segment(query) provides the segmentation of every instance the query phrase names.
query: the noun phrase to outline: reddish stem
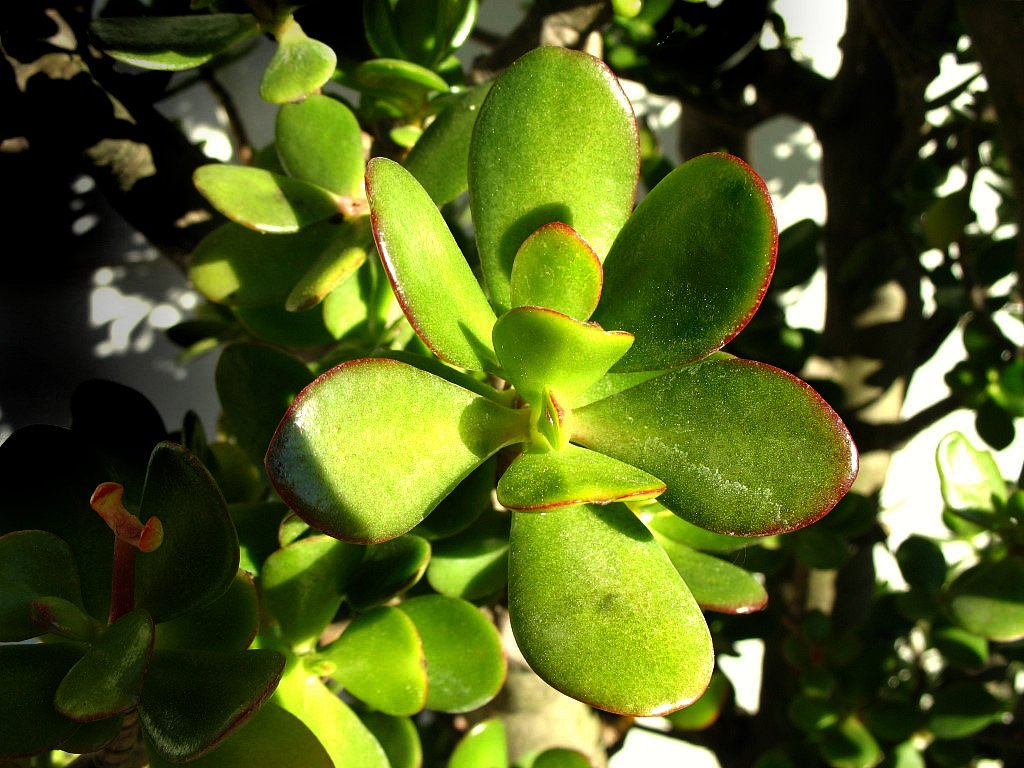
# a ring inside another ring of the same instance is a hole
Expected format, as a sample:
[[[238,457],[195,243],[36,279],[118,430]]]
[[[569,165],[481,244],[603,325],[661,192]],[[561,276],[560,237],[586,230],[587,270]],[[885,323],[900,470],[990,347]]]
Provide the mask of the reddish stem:
[[[108,623],[112,624],[121,617],[134,609],[134,583],[136,547],[123,539],[115,537],[115,544],[113,560],[113,572],[111,590],[111,599]]]

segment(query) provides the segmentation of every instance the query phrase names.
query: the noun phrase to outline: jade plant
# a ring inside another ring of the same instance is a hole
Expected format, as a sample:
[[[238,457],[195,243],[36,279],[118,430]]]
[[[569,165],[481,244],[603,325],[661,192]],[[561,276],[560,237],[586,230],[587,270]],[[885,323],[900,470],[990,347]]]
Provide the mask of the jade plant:
[[[297,516],[316,529],[346,542],[379,546],[432,523],[428,515],[467,486],[495,488],[508,538],[507,600],[514,636],[532,668],[557,689],[602,709],[636,715],[667,713],[701,696],[713,671],[713,648],[701,606],[738,613],[762,607],[765,597],[748,573],[699,552],[701,540],[770,535],[795,530],[824,516],[848,490],[856,473],[856,452],[846,428],[822,398],[792,374],[720,351],[749,321],[767,288],[776,258],[777,232],[767,190],[756,173],[738,158],[716,153],[695,158],[671,172],[634,207],[639,167],[638,134],[631,107],[614,76],[596,58],[563,49],[541,48],[524,55],[493,83],[476,117],[469,149],[468,186],[482,286],[430,195],[407,168],[382,156],[368,162],[365,185],[373,237],[395,296],[421,343],[421,353],[397,351],[350,360],[326,371],[298,394],[270,442],[265,465],[275,490]]]

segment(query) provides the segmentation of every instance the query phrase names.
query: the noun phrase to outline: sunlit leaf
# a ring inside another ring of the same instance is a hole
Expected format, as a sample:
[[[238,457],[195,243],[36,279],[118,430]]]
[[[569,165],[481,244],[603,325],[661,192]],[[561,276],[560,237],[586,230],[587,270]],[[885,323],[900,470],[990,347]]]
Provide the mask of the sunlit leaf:
[[[669,714],[667,718],[674,728],[686,731],[698,731],[707,729],[715,723],[732,694],[732,686],[728,678],[721,671],[716,671],[713,675],[706,691],[700,698],[688,707]]]
[[[936,451],[936,461],[940,477],[943,499],[947,507],[956,511],[993,512],[995,502],[1005,501],[1007,497],[1006,485],[991,452],[975,449],[962,433],[952,432],[941,439]]]
[[[301,276],[287,297],[285,303],[286,309],[295,312],[307,310],[324,300],[336,287],[354,275],[356,271],[366,260],[373,246],[367,216],[350,218],[337,227],[335,237],[320,253],[317,259]],[[363,303],[357,299],[356,305]]]
[[[741,614],[762,609],[766,605],[768,598],[765,589],[755,577],[743,568],[711,555],[705,554],[672,540],[654,534],[702,609]]]
[[[948,589],[949,608],[956,622],[966,630],[982,637],[1007,642],[1024,638],[1024,562],[1014,556],[995,562],[983,562],[969,569],[955,579]]]
[[[337,62],[336,54],[328,45],[308,37],[294,19],[290,18],[282,27],[275,31],[278,47],[264,71],[260,82],[259,91],[261,99],[274,104],[282,104],[300,100],[315,92],[329,80],[335,69]]]
[[[492,718],[476,723],[459,741],[448,760],[448,768],[479,768],[483,766],[490,768],[507,768],[509,764],[508,755],[508,747],[506,729],[502,720],[497,718]]]
[[[320,186],[340,195],[353,195],[359,192],[364,172],[362,133],[355,115],[341,102],[326,95],[314,94],[300,102],[285,104],[278,110],[275,127],[275,146],[282,165],[290,176]]]
[[[568,225],[555,222],[543,226],[526,239],[516,254],[512,267],[510,282],[510,299],[512,306],[535,306],[548,308],[585,322],[597,307],[602,288],[603,274],[600,260],[587,243]]]

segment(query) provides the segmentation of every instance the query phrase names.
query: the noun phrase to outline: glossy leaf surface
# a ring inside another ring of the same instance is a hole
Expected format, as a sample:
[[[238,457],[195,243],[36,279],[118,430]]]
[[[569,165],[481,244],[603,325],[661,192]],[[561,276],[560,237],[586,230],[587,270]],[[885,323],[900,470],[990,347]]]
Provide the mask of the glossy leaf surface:
[[[78,571],[71,548],[61,539],[45,531],[25,530],[12,532],[0,537],[0,641],[20,641],[40,635],[45,631],[31,620],[32,601],[45,596],[63,598],[80,605],[81,599]]]
[[[692,159],[669,174],[642,200],[614,243],[605,262],[605,288],[594,318],[604,326],[625,329],[637,335],[637,343],[616,368],[621,371],[663,369],[696,359],[720,348],[748,322],[764,295],[776,261],[777,232],[768,192],[762,180],[743,162],[727,155],[711,154]]]
[[[540,514],[513,514],[509,576],[509,612],[516,640],[531,668],[554,687],[572,697],[608,711],[636,715],[664,714],[692,702],[703,693],[711,674],[714,659],[710,635],[699,608],[662,549],[638,519],[620,504],[605,507],[581,506]]]
[[[448,768],[478,768],[483,765],[492,768],[505,768],[509,765],[507,735],[504,723],[498,718],[491,718],[482,721],[470,728],[457,744],[448,762]]]
[[[586,503],[605,504],[615,501],[652,498],[664,491],[666,485],[657,478],[637,468],[596,452],[570,444],[561,451],[526,452],[517,457],[502,476],[497,487],[497,500],[506,507],[514,510],[543,511]]]
[[[378,249],[402,308],[419,336],[434,353],[451,364],[476,370],[495,367],[491,346],[491,332],[495,316],[470,268],[433,201],[410,173],[397,163],[383,158],[374,158],[368,165],[366,181],[373,229]]]
[[[380,542],[403,534],[419,522],[468,474],[504,445],[523,440],[529,427],[523,415],[406,364],[386,359],[363,359],[337,366],[301,392],[283,419],[268,452],[266,465],[274,486],[290,508],[315,527],[342,539],[366,543]]]
[[[415,585],[423,575],[431,556],[431,546],[424,538],[409,534],[364,548],[364,557],[353,573],[347,596],[350,606],[357,611],[364,610],[388,601]]]
[[[585,322],[597,307],[603,283],[603,272],[600,260],[587,243],[568,225],[555,222],[541,227],[527,238],[517,252],[512,267],[510,282],[510,299],[512,306],[535,306],[548,308]]]
[[[428,583],[440,594],[472,601],[488,597],[497,593],[506,586],[509,543],[510,517],[506,514],[488,511],[478,521],[463,532],[435,543],[427,572]]]
[[[249,719],[273,690],[282,673],[283,657],[274,651],[256,650],[227,653],[157,650],[153,654],[139,706],[139,717],[151,743],[161,757],[172,762],[179,762],[201,756]]]
[[[83,654],[79,647],[60,643],[42,645],[0,645],[0,677],[3,681],[0,691],[0,757],[31,755],[53,748],[73,734],[78,726],[75,722],[59,714],[53,706],[53,697],[62,679]]]
[[[639,150],[636,125],[631,107],[615,77],[600,61],[579,52],[544,46],[522,56],[496,80],[480,111],[470,148],[469,169],[470,199],[486,286],[493,304],[501,310],[510,308],[510,277],[516,252],[529,235],[543,225],[558,220],[574,228],[602,259],[632,209],[639,167]]]
[[[218,164],[200,166],[194,173],[194,182],[197,188],[217,210],[234,222],[257,231],[269,233],[293,233],[307,226],[340,213],[335,195],[327,190],[309,183],[255,167]]]
[[[416,626],[408,616],[397,608],[381,606],[358,616],[348,626],[340,637],[327,648],[323,655],[336,665],[332,676],[352,694],[376,710],[393,715],[412,715],[424,708],[427,697],[427,676],[424,652]]]
[[[177,650],[198,649],[220,651],[234,651],[247,649],[256,635],[259,622],[259,600],[253,579],[246,571],[239,570],[227,590],[210,604],[190,611],[175,619],[159,624],[156,628],[155,646],[159,648]]]
[[[402,164],[422,185],[436,205],[443,205],[454,200],[468,188],[468,154],[472,130],[481,105],[490,87],[490,83],[485,83],[469,89],[450,104],[435,118],[419,138]]]
[[[702,609],[741,614],[762,609],[767,603],[767,594],[764,588],[754,576],[743,568],[721,559],[705,554],[667,538],[660,537],[656,537]]]
[[[493,326],[494,347],[506,377],[523,397],[532,404],[540,400],[544,387],[550,388],[557,398],[571,407],[575,398],[582,394],[599,379],[629,348],[633,341],[632,334],[616,331],[606,331],[552,310],[536,307],[517,307],[503,314]]]
[[[260,82],[259,93],[262,99],[273,104],[284,104],[302,99],[315,92],[329,80],[335,69],[337,62],[336,54],[328,45],[308,37],[294,19],[290,19],[276,34],[278,47],[264,71]]]
[[[363,555],[362,549],[324,535],[317,535],[300,539],[273,553],[264,563],[261,573],[262,594],[266,608],[278,622],[284,639],[292,644],[313,643],[337,612],[351,576]]]
[[[276,768],[335,768],[327,751],[313,732],[302,721],[282,708],[269,703],[262,706],[244,726],[212,751],[202,757],[188,762],[189,768],[249,768],[260,765],[272,765]],[[151,747],[149,751],[150,768],[173,768],[177,765],[162,758],[157,750]]]
[[[155,551],[141,554],[136,561],[136,606],[147,609],[158,623],[173,618],[191,609],[210,603],[226,590],[236,575],[239,561],[237,536],[221,493],[207,471],[194,456],[177,444],[164,441],[155,448],[151,457],[139,517],[144,522],[151,517],[160,518],[164,529],[163,543]]]
[[[169,17],[144,17],[98,18],[90,23],[90,33],[104,52],[121,61],[150,69],[174,71],[189,69],[202,65],[233,44],[260,31],[258,23],[252,14],[216,13]]]
[[[154,627],[152,619],[146,611],[136,610],[121,617],[93,642],[88,651],[71,669],[62,681],[55,694],[54,703],[57,710],[66,716],[79,722],[87,722],[109,717],[126,712],[136,704],[153,647]]]
[[[644,469],[668,484],[658,501],[688,521],[715,532],[736,535],[764,535],[792,530],[807,525],[827,513],[848,489],[856,473],[857,457],[848,431],[831,408],[803,382],[775,368],[755,362],[723,357],[698,363],[654,379],[574,412],[575,440],[588,447]]]
[[[991,639],[1010,642],[1024,637],[1024,562],[1016,558],[1009,557],[999,561],[978,564],[962,574],[950,585],[948,593],[950,611],[958,624],[972,633]]]
[[[427,707],[444,712],[465,712],[480,707],[496,695],[505,680],[506,664],[497,630],[476,607],[465,601],[438,595],[425,595],[400,603],[399,608],[412,619],[421,638],[426,661],[428,684]]]
[[[360,190],[364,168],[361,130],[354,114],[341,101],[319,94],[312,94],[300,102],[284,104],[278,110],[275,127],[275,146],[281,163],[288,175],[327,189],[339,195],[354,195]]]

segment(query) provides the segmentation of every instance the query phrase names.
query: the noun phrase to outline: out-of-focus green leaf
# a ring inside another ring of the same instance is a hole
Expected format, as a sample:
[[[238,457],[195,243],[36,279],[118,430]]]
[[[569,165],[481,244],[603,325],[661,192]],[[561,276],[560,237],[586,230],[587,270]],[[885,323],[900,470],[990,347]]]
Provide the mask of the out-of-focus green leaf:
[[[413,715],[424,708],[427,698],[427,676],[424,652],[416,626],[408,616],[397,608],[381,606],[358,616],[349,624],[341,636],[324,651],[323,656],[335,665],[331,676],[353,695],[374,709],[392,715]]]
[[[941,548],[936,542],[919,535],[912,535],[900,544],[895,554],[901,573],[909,585],[930,590],[938,590],[944,583],[946,578],[947,564]]]
[[[348,107],[336,99],[321,94],[312,94],[300,102],[284,104],[278,110],[275,128],[275,146],[282,165],[290,176],[327,189],[339,195],[354,195],[359,191],[364,173],[364,166],[361,129],[355,116]]]
[[[710,636],[699,607],[660,546],[635,516],[621,505],[585,506],[562,509],[545,514],[513,513],[509,575],[509,610],[514,635],[529,665],[552,686],[577,699],[606,710],[637,715],[665,714],[693,702],[704,692],[712,672],[713,654]]]
[[[0,757],[31,756],[54,748],[73,734],[79,725],[60,714],[54,707],[54,695],[63,678],[83,654],[82,646],[60,643],[40,645],[13,644],[0,646],[0,679],[4,680],[0,688]]]
[[[472,601],[496,594],[507,583],[510,517],[506,513],[488,512],[466,530],[435,543],[426,576],[429,583],[439,593]]]
[[[374,158],[368,165],[366,182],[374,232],[379,252],[403,309],[420,338],[440,358],[460,367],[480,370],[495,368],[490,336],[496,318],[438,209],[413,176],[400,165],[385,158]]]
[[[66,599],[77,605],[81,605],[81,592],[78,571],[71,548],[63,540],[48,532],[36,530],[12,531],[0,538],[0,641],[19,641],[38,636],[46,631],[32,621],[32,602],[38,598],[48,596]]]
[[[997,720],[1004,708],[1003,703],[986,689],[982,683],[974,681],[953,684],[935,692],[934,704],[928,712],[928,727],[938,739],[959,739],[975,734]]]
[[[255,650],[224,653],[205,651],[188,651],[156,650],[146,677],[138,712],[150,744],[163,759],[176,763],[202,756],[247,721],[271,693],[281,676],[284,660],[280,653],[267,650]]]
[[[510,299],[512,306],[533,306],[551,309],[581,321],[586,321],[597,307],[603,283],[603,272],[600,260],[587,243],[568,225],[558,222],[543,225],[525,240],[516,255],[512,266],[510,288]]]
[[[585,755],[578,751],[566,748],[555,747],[547,749],[536,756],[529,768],[592,768],[592,764]]]
[[[673,171],[643,199],[618,236],[605,261],[605,287],[594,318],[605,327],[623,329],[636,334],[637,342],[615,368],[622,371],[664,369],[702,357],[720,348],[749,321],[766,291],[776,260],[777,232],[768,192],[762,180],[741,160],[727,155],[713,154],[694,158]]]
[[[668,538],[654,534],[702,609],[741,614],[762,609],[767,603],[768,596],[763,586],[752,574],[738,566],[716,557],[702,553]]]
[[[234,651],[247,649],[256,635],[259,622],[259,602],[253,578],[245,571],[239,570],[231,584],[224,593],[210,604],[190,611],[175,619],[156,626],[155,646],[159,648],[180,650],[197,649],[220,651]]]
[[[956,666],[972,669],[978,669],[984,666],[989,660],[988,642],[985,638],[977,635],[955,626],[947,626],[933,629],[930,635],[931,644],[939,651],[948,662]]]
[[[92,21],[88,30],[100,49],[118,60],[149,69],[176,71],[198,67],[240,40],[256,35],[260,29],[256,18],[250,14],[214,13],[169,17],[139,17],[99,18]]]
[[[1013,557],[994,562],[983,562],[970,568],[955,579],[948,589],[949,609],[955,621],[967,631],[989,639],[1008,642],[1024,638],[1024,562]]]
[[[423,576],[431,556],[431,546],[424,538],[409,534],[389,541],[371,545],[365,548],[365,554],[352,575],[347,595],[348,601],[352,608],[359,611],[384,603],[414,586]]]
[[[877,742],[857,717],[851,716],[839,723],[824,730],[821,734],[819,749],[826,762],[834,768],[871,768],[881,762],[884,756]]]
[[[322,376],[299,395],[283,419],[268,452],[266,466],[274,486],[290,508],[315,527],[343,539],[365,543],[379,542],[404,534],[425,517],[466,476],[502,446],[525,440],[529,428],[525,412],[508,409],[455,385],[400,362],[386,359],[364,359],[345,363]]]
[[[995,501],[1004,502],[1007,497],[1006,485],[991,453],[975,449],[962,433],[952,432],[941,439],[937,448],[936,460],[941,482],[941,490],[946,506],[953,510],[967,510],[977,512],[993,512]]]
[[[403,602],[398,606],[413,621],[420,636],[426,661],[428,685],[427,707],[444,712],[465,712],[480,707],[495,696],[505,681],[506,664],[497,630],[476,607],[465,601],[440,595],[423,595]]]
[[[674,728],[685,731],[697,731],[704,730],[712,726],[717,720],[727,702],[732,695],[732,687],[728,679],[723,673],[716,671],[712,676],[707,689],[703,695],[689,706],[667,715],[668,720]]]
[[[412,719],[405,717],[391,716],[383,713],[360,709],[355,713],[384,749],[390,768],[423,768],[423,752],[418,731]]]
[[[469,167],[470,199],[485,282],[492,302],[500,311],[510,308],[510,278],[515,255],[526,238],[544,224],[560,221],[574,228],[602,259],[632,210],[639,168],[639,148],[636,124],[629,102],[611,72],[598,59],[563,48],[541,47],[522,56],[496,80],[480,111],[470,148]]]
[[[827,513],[850,487],[856,473],[857,455],[847,429],[825,401],[801,381],[769,365],[720,356],[656,378],[573,412],[574,441],[647,471],[668,484],[658,501],[695,525],[724,534],[763,535],[792,530],[807,525]]]
[[[452,753],[448,763],[448,768],[508,768],[508,749],[506,729],[503,722],[496,717],[478,722],[460,740]]]
[[[263,73],[259,88],[260,98],[273,104],[284,104],[302,99],[314,93],[329,80],[334,72],[337,62],[336,54],[328,45],[308,37],[293,18],[275,32],[278,47]]]

